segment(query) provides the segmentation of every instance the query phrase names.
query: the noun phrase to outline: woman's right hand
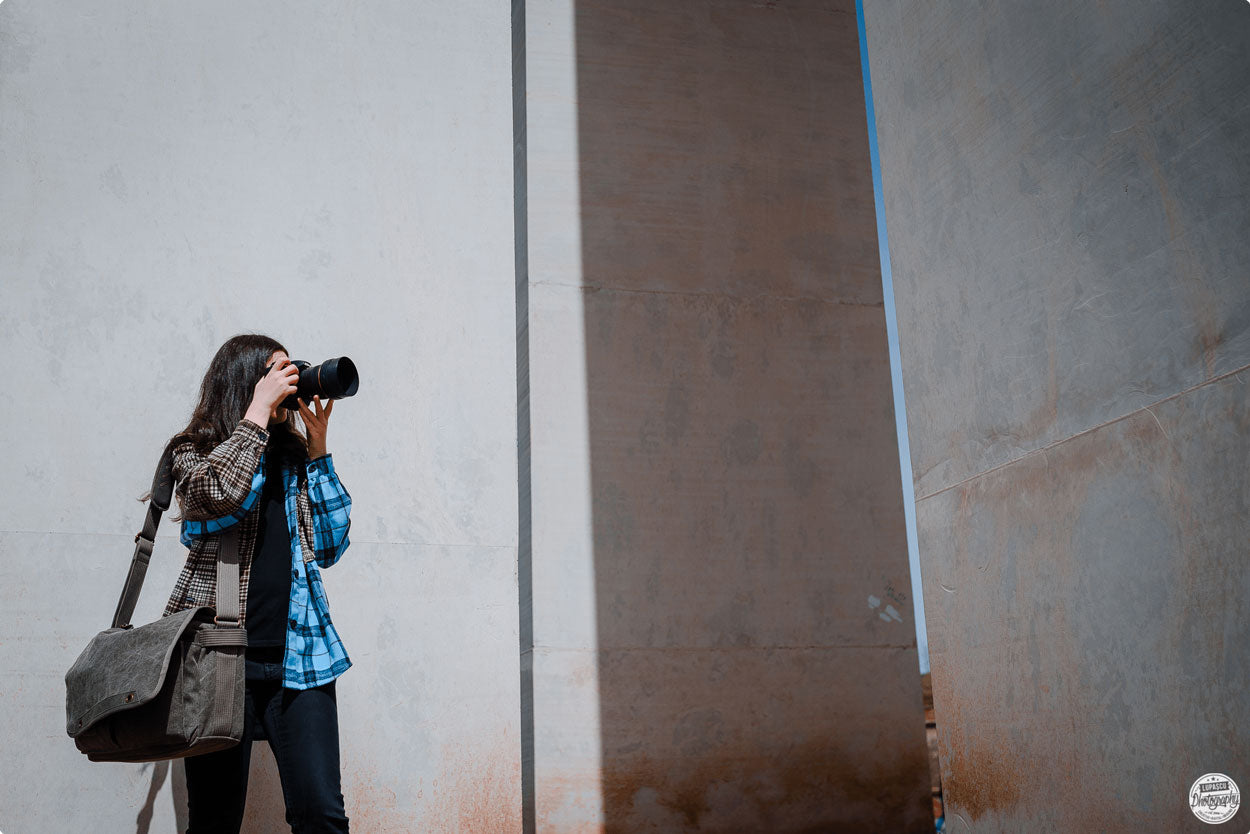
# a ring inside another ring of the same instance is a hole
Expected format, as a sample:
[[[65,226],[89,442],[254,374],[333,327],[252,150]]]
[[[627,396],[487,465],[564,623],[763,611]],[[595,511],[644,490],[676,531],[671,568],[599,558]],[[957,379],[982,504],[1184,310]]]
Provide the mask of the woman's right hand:
[[[299,368],[288,359],[282,359],[271,366],[269,372],[256,383],[252,400],[245,416],[262,426],[267,426],[270,418],[276,408],[287,396],[298,393]]]

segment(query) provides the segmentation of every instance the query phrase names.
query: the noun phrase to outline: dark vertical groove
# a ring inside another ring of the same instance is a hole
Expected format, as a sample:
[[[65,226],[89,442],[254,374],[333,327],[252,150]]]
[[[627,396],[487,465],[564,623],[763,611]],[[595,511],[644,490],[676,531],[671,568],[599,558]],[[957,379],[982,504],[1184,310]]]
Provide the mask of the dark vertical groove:
[[[514,189],[514,240],[515,272],[518,490],[518,566],[522,798],[523,832],[536,831],[534,760],[532,567],[532,546],[528,313],[527,189],[526,170],[526,37],[524,0],[512,0],[512,74]]]

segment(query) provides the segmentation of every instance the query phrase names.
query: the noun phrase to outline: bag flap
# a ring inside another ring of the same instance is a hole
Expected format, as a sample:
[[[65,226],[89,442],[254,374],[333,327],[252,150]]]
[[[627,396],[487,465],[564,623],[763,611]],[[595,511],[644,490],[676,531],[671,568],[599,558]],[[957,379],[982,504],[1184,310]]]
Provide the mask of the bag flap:
[[[67,733],[71,738],[87,729],[98,720],[120,709],[129,709],[150,701],[158,694],[166,678],[175,647],[183,634],[200,622],[212,620],[213,608],[202,606],[183,610],[138,627],[108,629],[96,634],[66,674],[67,700]]]

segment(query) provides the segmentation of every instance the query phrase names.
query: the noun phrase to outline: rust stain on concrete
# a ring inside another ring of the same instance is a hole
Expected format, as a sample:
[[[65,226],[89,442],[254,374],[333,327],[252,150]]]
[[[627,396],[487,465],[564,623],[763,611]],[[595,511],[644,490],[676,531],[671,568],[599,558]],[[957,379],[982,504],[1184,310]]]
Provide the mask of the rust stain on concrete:
[[[429,834],[518,834],[521,830],[521,787],[519,746],[513,737],[506,737],[493,747],[475,746],[468,742],[463,746],[448,745],[443,749],[437,777],[412,781],[398,774],[357,762],[344,767],[344,791],[352,829],[363,834],[422,832]]]
[[[421,830],[421,820],[422,800],[416,796],[401,797],[391,785],[395,780],[393,775],[382,772],[376,767],[359,762],[349,762],[345,759],[343,771],[343,789],[347,813],[352,830],[367,834],[414,831]]]
[[[603,793],[608,832],[636,831],[646,822],[640,815],[647,805],[665,809],[678,827],[672,830],[695,831],[763,830],[780,833],[846,831],[869,820],[879,820],[896,832],[932,830],[930,797],[913,786],[929,784],[929,766],[925,750],[914,756],[904,754],[887,765],[878,757],[858,757],[839,747],[835,739],[805,741],[772,756],[755,749],[734,749],[727,746],[700,760],[666,760],[643,755],[604,767]],[[726,796],[736,797],[735,822],[726,819]]]
[[[1109,751],[1174,744],[1178,732],[1158,717],[1181,715],[1196,696],[1191,684],[1205,670],[1223,667],[1229,655],[1225,629],[1205,613],[1233,606],[1230,589],[1240,587],[1235,561],[1217,558],[1234,523],[1210,508],[1212,456],[1202,439],[1208,423],[1243,428],[1250,423],[1242,381],[1231,377],[1192,394],[1171,399],[1019,461],[937,497],[949,534],[930,540],[930,554],[946,553],[933,580],[956,590],[933,595],[930,621],[942,631],[933,660],[934,697],[947,808],[969,821],[989,825],[1022,818],[1063,828],[1077,808],[1091,830],[1128,830],[1158,816],[1159,790],[1185,790],[1151,774],[1148,764]],[[1170,753],[1170,773],[1202,772],[1202,749],[1180,743]],[[1107,808],[1092,808],[1079,797],[1085,786],[1104,783],[1119,794]],[[1152,668],[1179,669],[1177,674],[1153,677]],[[1220,702],[1227,724],[1236,717]],[[1123,658],[1141,656],[1138,666]]]
[[[972,743],[955,749],[950,756],[944,781],[944,800],[953,807],[957,807],[976,821],[989,811],[1001,811],[1011,809],[1020,799],[1027,768],[1009,744],[1001,739],[991,744]]]
[[[597,770],[578,772],[571,770],[559,773],[544,772],[537,777],[540,787],[536,802],[536,831],[541,832],[558,832],[562,834],[602,834],[604,827],[599,821],[601,789]]]
[[[432,795],[430,810],[422,830],[430,832],[471,832],[478,834],[516,834],[522,830],[521,805],[521,765],[518,739],[506,736],[493,746],[481,748],[471,744],[445,746],[443,753],[442,781],[445,788]]]

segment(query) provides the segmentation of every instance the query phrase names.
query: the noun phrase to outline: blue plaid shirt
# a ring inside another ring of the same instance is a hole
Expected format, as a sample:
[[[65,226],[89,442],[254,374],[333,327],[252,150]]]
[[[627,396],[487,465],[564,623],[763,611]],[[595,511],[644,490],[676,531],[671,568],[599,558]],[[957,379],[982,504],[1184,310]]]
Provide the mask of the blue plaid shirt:
[[[328,568],[337,562],[349,544],[351,498],[339,480],[330,454],[307,461],[308,496],[312,519],[312,560],[304,560],[297,521],[298,471],[287,462],[282,467],[287,523],[291,544],[292,578],[284,656],[284,687],[305,689],[323,685],[338,677],[352,665],[329,615],[328,604],[318,566]],[[253,476],[250,491],[238,510],[230,515],[203,521],[182,521],[180,537],[182,544],[189,547],[195,538],[220,531],[238,522],[258,504],[265,479],[265,456],[264,452]]]

